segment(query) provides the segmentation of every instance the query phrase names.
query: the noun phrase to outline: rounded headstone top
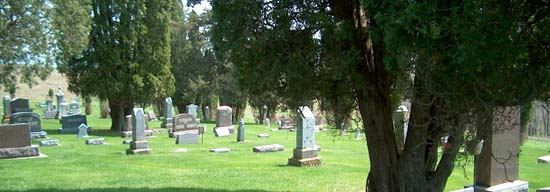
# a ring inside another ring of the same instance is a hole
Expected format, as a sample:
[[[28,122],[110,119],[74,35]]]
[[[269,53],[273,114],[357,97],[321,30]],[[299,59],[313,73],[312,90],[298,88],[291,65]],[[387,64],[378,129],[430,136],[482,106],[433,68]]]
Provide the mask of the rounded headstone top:
[[[217,110],[221,110],[225,111],[228,110],[232,110],[232,108],[228,106],[221,106],[217,108]]]

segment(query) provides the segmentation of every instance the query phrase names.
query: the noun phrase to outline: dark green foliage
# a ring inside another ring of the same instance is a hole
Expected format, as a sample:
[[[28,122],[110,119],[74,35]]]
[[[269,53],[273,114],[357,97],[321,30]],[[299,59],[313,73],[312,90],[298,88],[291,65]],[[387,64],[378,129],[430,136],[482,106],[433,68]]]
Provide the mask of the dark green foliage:
[[[20,75],[20,81],[31,86],[35,83],[35,76],[43,80],[48,76],[51,71],[51,53],[48,49],[53,45],[50,36],[48,22],[50,18],[48,14],[50,8],[45,1],[39,0],[4,0],[0,2],[0,86],[9,89],[13,84],[17,84],[17,75]]]

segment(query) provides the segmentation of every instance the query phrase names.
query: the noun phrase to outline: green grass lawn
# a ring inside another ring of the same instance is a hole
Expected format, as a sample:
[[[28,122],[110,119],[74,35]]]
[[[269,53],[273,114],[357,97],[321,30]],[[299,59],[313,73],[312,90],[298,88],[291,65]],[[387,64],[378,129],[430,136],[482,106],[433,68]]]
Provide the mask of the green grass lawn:
[[[91,146],[85,145],[85,139],[78,139],[72,134],[58,134],[56,129],[60,127],[58,120],[42,120],[42,126],[48,133],[49,139],[59,139],[61,146],[40,148],[41,152],[49,157],[17,160],[0,160],[0,191],[100,191],[104,192],[119,191],[158,191],[162,192],[175,191],[364,191],[365,182],[369,169],[369,162],[366,141],[355,141],[352,133],[348,136],[336,137],[328,132],[318,132],[316,142],[323,148],[319,155],[324,159],[323,167],[309,168],[290,167],[286,165],[287,159],[291,157],[295,142],[295,133],[283,131],[272,132],[262,125],[253,124],[252,119],[246,119],[246,143],[236,143],[236,134],[223,138],[215,138],[212,132],[213,122],[205,123],[208,128],[203,144],[187,145],[175,145],[175,138],[168,138],[168,134],[156,134],[156,138],[148,138],[149,144],[153,151],[152,155],[124,155],[128,145],[121,144],[124,139],[117,133],[109,132],[110,119],[98,119],[98,110],[94,109],[95,115],[88,116],[88,121],[95,131],[90,134],[91,138],[105,137],[106,145]],[[550,185],[550,164],[536,164],[536,158],[549,153],[550,143],[529,141],[522,148],[520,171],[520,178],[530,182],[531,190]],[[466,166],[466,178],[462,169],[457,168],[449,180],[446,190],[457,189],[472,182],[472,166]],[[256,146],[277,143],[286,147],[286,151],[260,154],[252,152],[252,148]],[[209,148],[230,147],[231,153],[216,154],[208,152]],[[260,139],[255,136],[260,133],[267,133],[271,136],[267,139]],[[174,153],[178,148],[186,148],[190,151],[186,153]],[[150,127],[160,127],[160,121],[150,122]],[[36,139],[33,144],[39,144]]]

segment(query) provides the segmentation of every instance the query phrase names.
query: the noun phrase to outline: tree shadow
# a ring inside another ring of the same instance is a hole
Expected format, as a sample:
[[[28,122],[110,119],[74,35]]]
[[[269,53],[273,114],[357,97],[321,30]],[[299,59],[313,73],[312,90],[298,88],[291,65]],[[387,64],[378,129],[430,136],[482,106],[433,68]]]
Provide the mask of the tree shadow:
[[[128,188],[122,187],[124,188],[99,188],[77,189],[64,189],[50,188],[40,189],[22,190],[25,192],[87,192],[91,191],[96,192],[122,192],[120,191],[129,192],[147,192],[151,191],[160,192],[174,192],[189,191],[212,192],[233,192],[237,191],[242,192],[268,192],[270,191],[253,189],[235,190],[214,189],[202,188],[174,188],[176,187],[168,188]],[[15,192],[17,191],[13,191],[9,190],[5,192]],[[17,192],[20,192],[18,189]]]

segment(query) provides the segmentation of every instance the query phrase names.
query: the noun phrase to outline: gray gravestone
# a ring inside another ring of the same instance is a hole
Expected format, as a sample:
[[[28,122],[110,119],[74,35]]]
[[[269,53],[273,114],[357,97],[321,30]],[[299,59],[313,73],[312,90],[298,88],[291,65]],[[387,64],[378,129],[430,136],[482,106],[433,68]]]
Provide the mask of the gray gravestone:
[[[172,117],[173,113],[172,106],[172,99],[169,97],[165,99],[164,106],[164,117],[163,121],[161,125],[162,128],[172,128]]]
[[[210,119],[210,111],[209,106],[205,106],[204,115],[204,117],[205,121],[209,121]]]
[[[145,120],[144,113],[142,108],[135,108],[133,109],[132,118],[132,141],[130,144],[130,148],[126,150],[126,155],[133,154],[151,154],[152,150],[148,147],[148,143],[145,138],[146,138],[145,133],[145,123],[144,125]]]
[[[198,126],[195,117],[190,114],[184,113],[183,114],[179,114],[173,117],[173,128],[168,136],[173,137],[177,137],[176,144],[197,144],[199,140],[198,136],[199,134]]]
[[[217,108],[216,121],[216,128],[214,129],[222,128],[226,128],[228,129],[230,134],[231,134],[234,132],[234,128],[232,124],[232,108],[228,106],[221,106]]]
[[[199,142],[199,135],[197,131],[197,133],[191,132],[184,132],[176,135],[177,139],[176,140],[176,144],[198,144]]]
[[[68,114],[71,115],[76,114],[80,114],[80,106],[78,102],[74,101],[69,104],[69,109]]]
[[[355,139],[357,140],[361,140],[362,139],[361,136],[361,129],[357,128],[356,127],[355,134]]]
[[[269,138],[269,135],[267,134],[258,134],[257,137],[262,138]]]
[[[245,134],[244,119],[241,118],[239,124],[237,135],[237,142],[244,142],[245,140]]]
[[[57,113],[58,118],[61,118],[60,111],[61,107],[60,107],[62,102],[64,101],[64,95],[62,91],[61,92],[61,88],[58,88],[58,91],[56,95],[57,105]]]
[[[154,111],[149,111],[148,113],[149,121],[156,121],[157,119],[154,113]]]
[[[30,109],[29,104],[29,100],[27,99],[20,98],[16,98],[10,101],[10,111],[13,115],[13,113],[26,112],[32,112],[32,109]]]
[[[101,145],[105,143],[105,139],[103,138],[97,138],[93,139],[88,139],[85,141],[86,145]]]
[[[16,158],[23,157],[39,156],[40,152],[38,147],[31,145],[30,128],[30,124],[11,124],[9,125],[0,125],[0,159]]]
[[[39,146],[59,146],[59,141],[58,139],[54,139],[52,140],[45,140],[39,141]]]
[[[253,148],[253,152],[263,153],[268,152],[272,152],[283,151],[285,147],[279,144],[273,144],[271,145],[257,146]]]
[[[295,166],[321,166],[322,162],[321,158],[316,155],[318,151],[315,147],[315,118],[309,107],[305,106],[299,108],[298,113],[298,129],[296,135],[296,147],[293,151],[293,157],[288,159],[288,165]]]
[[[42,131],[40,117],[38,113],[26,112],[21,112],[19,113],[15,113],[11,115],[10,120],[10,124],[28,123],[29,124],[31,128],[30,133],[31,131],[31,137],[34,138],[46,138],[48,134],[44,131]]]
[[[270,128],[270,119],[269,118],[265,118],[264,123],[267,128]]]
[[[226,153],[231,151],[231,149],[229,148],[214,148],[216,149],[212,149],[208,150],[211,152],[218,153]]]
[[[186,106],[187,113],[191,115],[196,118],[198,117],[198,111],[197,113],[198,106],[194,104],[191,104]]]
[[[230,135],[229,129],[226,127],[222,127],[218,128],[215,128],[214,131],[216,137],[226,137]]]
[[[127,138],[132,137],[132,116],[127,114],[124,128],[121,132],[121,137],[123,138]],[[149,117],[145,116],[145,123],[144,121],[145,127],[145,131],[146,137],[152,137],[154,132],[152,132],[154,131],[149,129],[148,118]]]
[[[46,111],[52,111],[54,110],[53,105],[53,101],[49,98],[47,99],[46,100]]]
[[[58,129],[59,133],[78,133],[78,127],[81,124],[89,125],[87,123],[86,115],[77,114],[75,115],[70,115],[64,116],[61,120],[62,127]],[[88,132],[92,132],[92,128],[88,126]]]
[[[262,119],[265,120],[267,116],[268,109],[267,105],[263,105],[262,109],[263,111],[262,115]]]
[[[3,103],[4,110],[3,121],[1,122],[5,123],[9,123],[9,121],[11,113],[10,108],[11,108],[9,104],[10,104],[10,100],[11,100],[9,96],[4,96]]]
[[[77,138],[86,138],[90,137],[88,135],[88,126],[87,126],[84,124],[80,124],[78,127],[78,131]]]
[[[59,119],[62,119],[63,117],[68,115],[69,106],[64,100],[60,105],[59,107],[60,109],[58,116],[59,116]]]
[[[485,140],[480,153],[475,159],[475,185],[476,191],[489,191],[487,189],[495,186],[512,191],[512,189],[520,191],[527,190],[528,186],[528,182],[518,181],[518,177],[519,157],[520,111],[519,107],[494,107],[489,119],[481,129],[480,133]],[[513,183],[509,181],[514,181]]]
[[[290,130],[294,129],[294,125],[293,125],[294,123],[292,118],[281,118],[280,121],[279,126],[279,130]]]

